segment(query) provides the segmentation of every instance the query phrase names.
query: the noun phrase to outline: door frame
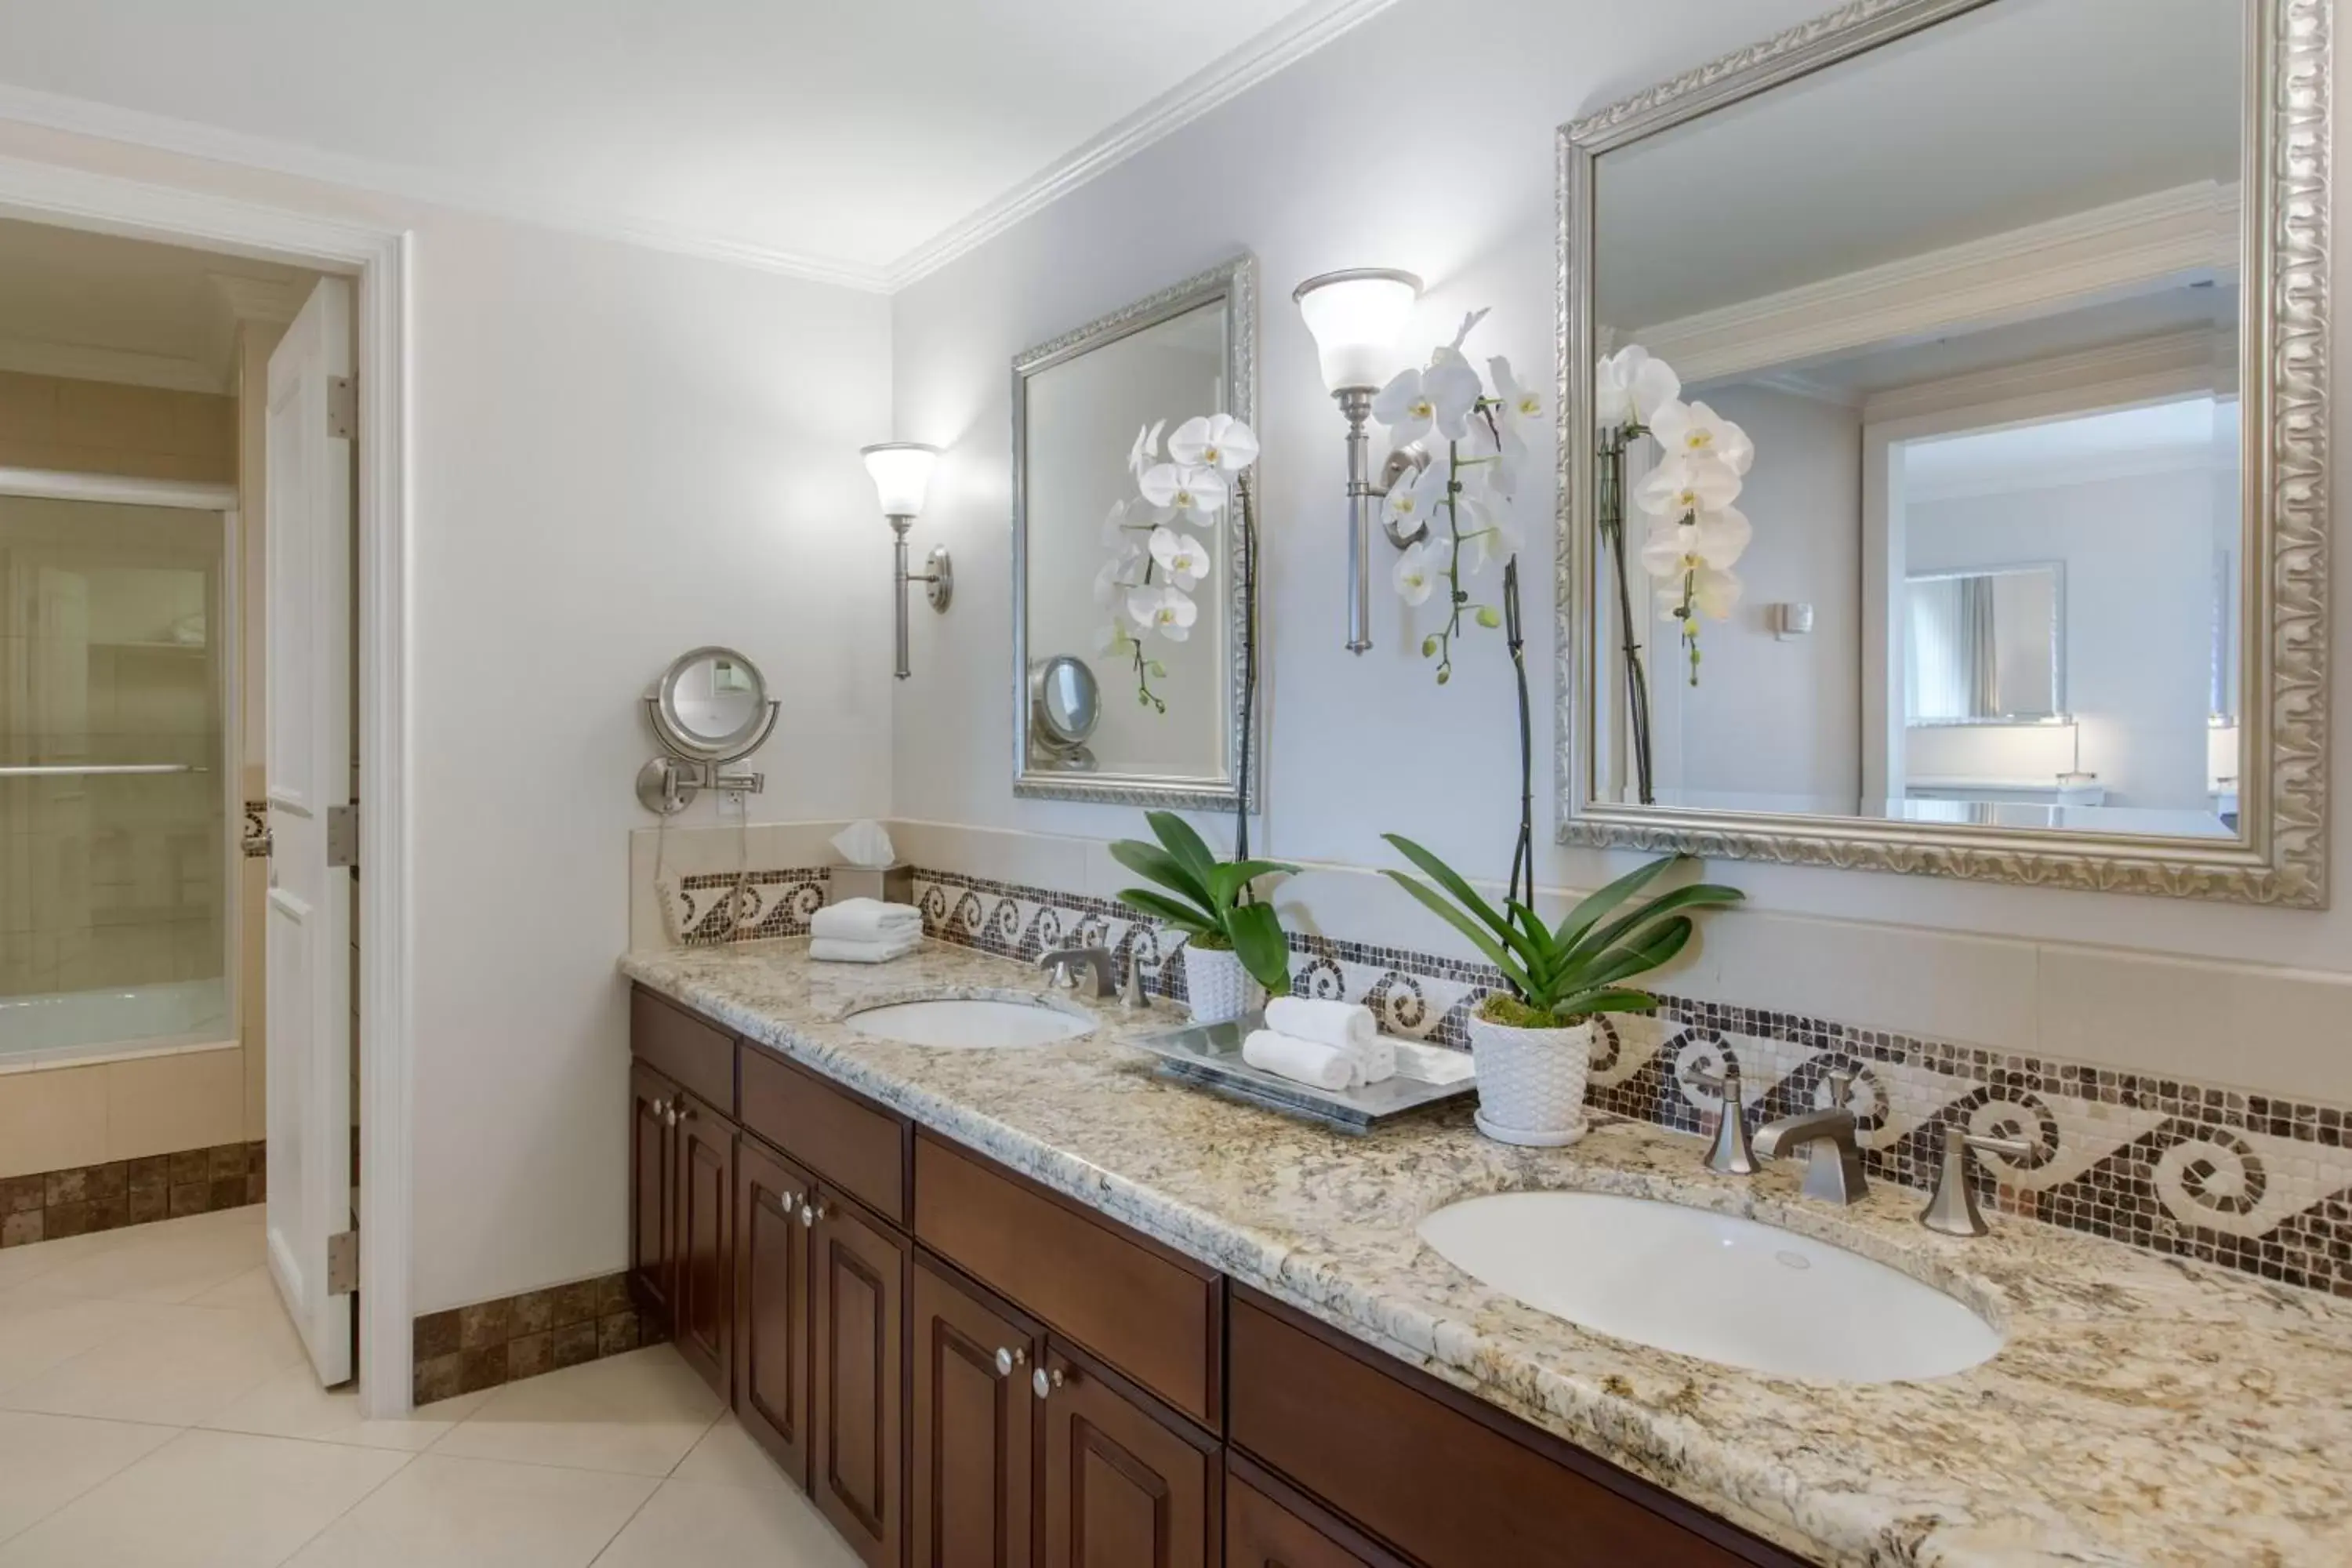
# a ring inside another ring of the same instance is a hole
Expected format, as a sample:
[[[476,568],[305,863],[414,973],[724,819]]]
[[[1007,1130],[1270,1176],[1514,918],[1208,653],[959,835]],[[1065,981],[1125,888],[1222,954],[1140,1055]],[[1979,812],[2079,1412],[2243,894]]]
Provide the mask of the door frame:
[[[356,510],[359,626],[353,630],[359,678],[357,731],[364,773],[360,848],[361,974],[361,1301],[358,1363],[363,1414],[374,1419],[405,1415],[412,1404],[413,1043],[409,1019],[413,985],[411,785],[415,764],[409,718],[412,647],[409,570],[411,546],[409,277],[414,235],[402,226],[364,224],[24,159],[0,157],[0,216],[293,263],[356,279],[356,364],[361,391]]]

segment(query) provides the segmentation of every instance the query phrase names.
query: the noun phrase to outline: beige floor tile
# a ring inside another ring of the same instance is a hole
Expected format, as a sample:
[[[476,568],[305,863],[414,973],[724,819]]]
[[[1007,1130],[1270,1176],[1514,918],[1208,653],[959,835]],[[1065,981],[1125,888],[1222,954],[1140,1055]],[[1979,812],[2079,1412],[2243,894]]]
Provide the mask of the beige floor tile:
[[[68,1263],[82,1259],[121,1246],[138,1232],[136,1227],[14,1247],[0,1251],[0,1291],[42,1276]]]
[[[38,1275],[38,1283],[49,1289],[80,1296],[171,1303],[184,1302],[248,1273],[266,1260],[264,1234],[258,1221],[205,1215],[203,1226],[185,1219],[129,1229],[121,1244],[65,1263]],[[229,1214],[261,1213],[258,1207]]]
[[[666,1480],[595,1563],[595,1568],[737,1568],[745,1563],[772,1563],[782,1568],[860,1568],[861,1560],[795,1489],[745,1488],[673,1479]]]
[[[755,1488],[791,1487],[782,1471],[730,1412],[720,1418],[672,1472],[673,1479]]]
[[[407,1456],[347,1447],[225,1433],[185,1432],[0,1547],[0,1568],[272,1568],[410,1462]]]
[[[275,1279],[265,1263],[247,1270],[189,1299],[187,1304],[245,1310],[258,1310],[279,1307],[283,1301]]]
[[[451,1457],[483,1458],[658,1477],[668,1474],[707,1432],[720,1412],[720,1403],[668,1346],[658,1346],[532,1378],[499,1389],[482,1407],[434,1447],[433,1452]]]
[[[0,1412],[0,1542],[10,1538],[154,1450],[176,1435],[173,1428],[14,1412]]]
[[[173,1308],[101,1300],[44,1292],[37,1281],[0,1293],[0,1405],[12,1390],[95,1348],[128,1334],[154,1328],[173,1314]]]
[[[424,1455],[337,1521],[293,1559],[289,1568],[408,1568],[420,1563],[443,1568],[585,1568],[659,1484],[656,1479],[523,1464]]]
[[[306,1360],[278,1373],[226,1409],[200,1423],[207,1428],[417,1452],[427,1448],[491,1397],[488,1390],[428,1405],[402,1419],[367,1419],[361,1415],[356,1384],[331,1390],[320,1387],[314,1370]]]
[[[190,1426],[219,1414],[305,1357],[299,1337],[284,1317],[183,1306],[141,1308],[136,1303],[90,1302],[91,1310],[104,1305],[154,1312],[157,1319],[93,1347],[0,1393],[0,1407]]]

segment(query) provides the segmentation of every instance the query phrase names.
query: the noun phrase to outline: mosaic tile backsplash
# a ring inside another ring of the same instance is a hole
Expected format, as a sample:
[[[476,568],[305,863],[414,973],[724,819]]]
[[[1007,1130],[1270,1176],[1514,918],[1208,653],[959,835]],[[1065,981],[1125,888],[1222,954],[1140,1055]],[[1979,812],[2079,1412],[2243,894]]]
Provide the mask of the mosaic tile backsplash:
[[[1826,1101],[1829,1073],[1853,1073],[1867,1167],[1872,1176],[1924,1190],[1932,1184],[1946,1124],[2028,1142],[2030,1155],[1981,1160],[1980,1196],[2002,1211],[2295,1285],[2352,1297],[2352,1159],[2346,1108],[2280,1100],[2260,1095],[1662,994],[1658,1015],[1605,1019],[1593,1058],[1591,1100],[1595,1108],[1696,1134],[1711,1133],[1722,1103],[1696,1081],[1737,1060],[1751,1126]],[[1143,942],[1150,991],[1182,1000],[1181,963],[1165,963],[1179,944],[1114,901],[918,868],[915,890],[928,935],[1025,961],[1067,943],[1110,947],[1124,966],[1133,944]],[[1418,952],[1292,934],[1292,984],[1297,994],[1363,1002],[1398,1037],[1466,1047],[1469,1009],[1501,979],[1493,969]],[[688,879],[695,943],[802,934],[823,899],[824,870],[753,872],[736,919],[729,918],[733,875]]]

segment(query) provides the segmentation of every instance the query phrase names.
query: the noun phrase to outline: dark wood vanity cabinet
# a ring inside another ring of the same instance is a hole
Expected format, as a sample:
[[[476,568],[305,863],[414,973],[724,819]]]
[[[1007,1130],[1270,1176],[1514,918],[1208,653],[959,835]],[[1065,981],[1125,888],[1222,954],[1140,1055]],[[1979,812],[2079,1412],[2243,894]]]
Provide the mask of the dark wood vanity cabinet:
[[[631,1283],[641,1308],[731,1403],[741,1423],[872,1568],[1714,1568],[1793,1565],[1798,1560],[1596,1458],[815,1074],[640,990],[633,995]]]

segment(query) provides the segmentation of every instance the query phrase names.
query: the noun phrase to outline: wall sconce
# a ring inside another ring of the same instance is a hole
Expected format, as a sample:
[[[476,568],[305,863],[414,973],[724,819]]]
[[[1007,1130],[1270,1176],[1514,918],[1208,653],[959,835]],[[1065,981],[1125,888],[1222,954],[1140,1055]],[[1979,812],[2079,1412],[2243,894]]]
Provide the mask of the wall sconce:
[[[909,574],[907,534],[912,520],[920,513],[940,448],[916,442],[889,442],[865,447],[860,453],[876,485],[883,510],[895,532],[896,645],[895,676],[902,680],[909,678],[909,640],[907,588],[911,582],[927,584],[927,599],[936,612],[945,613],[952,599],[953,580],[950,551],[944,546],[934,546],[928,558],[928,573]]]
[[[1425,455],[1402,450],[1391,455],[1376,485],[1370,477],[1366,425],[1376,392],[1389,379],[1395,341],[1422,290],[1422,280],[1412,273],[1388,268],[1356,268],[1318,275],[1297,285],[1293,296],[1317,344],[1323,379],[1348,422],[1349,567],[1350,585],[1347,647],[1359,655],[1370,648],[1370,537],[1374,507],[1398,478],[1428,460]],[[1426,525],[1407,535],[1384,523],[1390,542],[1401,550],[1426,533]]]

